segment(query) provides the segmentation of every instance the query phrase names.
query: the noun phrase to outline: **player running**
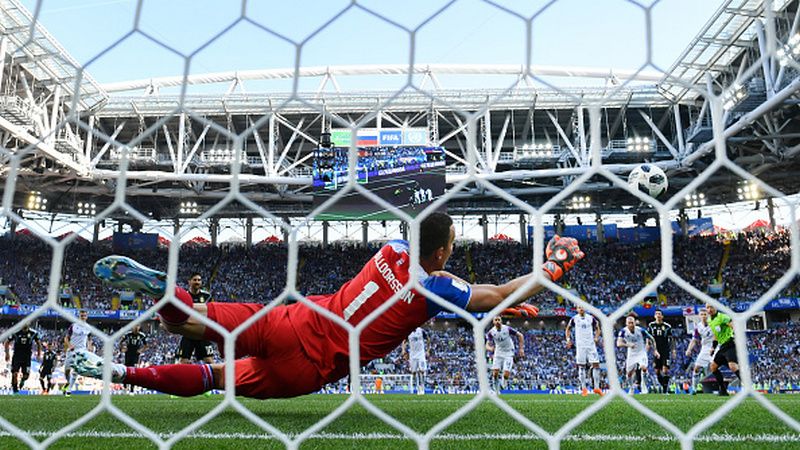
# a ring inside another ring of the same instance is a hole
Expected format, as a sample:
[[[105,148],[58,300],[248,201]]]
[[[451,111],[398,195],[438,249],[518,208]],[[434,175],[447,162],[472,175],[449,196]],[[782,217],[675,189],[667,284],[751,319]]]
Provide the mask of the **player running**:
[[[26,324],[18,331],[11,336],[5,343],[5,359],[6,363],[11,362],[12,389],[15,394],[19,392],[19,388],[23,386],[29,376],[31,363],[33,342],[35,342],[37,347],[37,359],[41,361],[42,350],[41,343],[37,331],[32,329]],[[11,358],[10,348],[13,341],[13,358]],[[21,378],[17,377],[21,372]]]
[[[136,324],[123,338],[120,346],[120,350],[124,355],[124,366],[133,367],[138,365],[141,353],[147,348],[147,337],[141,330],[140,325]],[[130,385],[125,386],[129,389],[130,393],[133,393],[133,385]]]
[[[734,332],[731,322],[731,318],[727,315],[718,311],[715,306],[707,303],[706,308],[710,318],[709,325],[714,336],[714,340],[712,345],[716,350],[713,361],[711,362],[710,369],[718,384],[719,392],[719,396],[728,396],[727,388],[724,382],[723,375],[719,369],[723,365],[727,364],[730,370],[740,379],[737,354],[734,339]]]
[[[214,349],[211,341],[203,339],[193,339],[183,335],[180,342],[177,356],[180,364],[187,364],[191,362],[193,356],[199,362],[201,361],[207,364],[214,363]],[[202,276],[199,272],[195,272],[190,275],[188,282],[188,292],[192,298],[194,304],[203,304],[213,301],[211,293],[206,290],[202,289],[203,280]]]
[[[648,331],[635,324],[635,318],[629,315],[626,319],[626,326],[618,333],[616,346],[627,348],[626,359],[626,378],[629,389],[629,393],[633,394],[637,388],[640,388],[640,392],[645,394],[648,393],[646,382],[648,364],[647,353],[652,345],[655,345],[655,341]],[[654,355],[657,359],[660,355],[656,348]]]
[[[654,361],[654,366],[657,378],[661,386],[661,392],[669,394],[669,374],[672,334],[672,329],[671,325],[665,322],[663,313],[659,308],[655,312],[655,320],[648,325],[648,331],[655,341],[657,351],[660,356],[656,357]]]
[[[575,331],[576,364],[577,364],[582,397],[588,395],[586,372],[587,367],[591,364],[591,370],[594,393],[602,396],[603,393],[600,387],[600,369],[599,358],[597,347],[601,334],[599,323],[592,315],[586,314],[585,309],[581,306],[577,306],[577,314],[570,319],[565,330],[566,341],[566,345],[569,350],[572,346],[571,333],[573,326]]]
[[[410,368],[412,375],[414,389],[418,395],[425,395],[425,377],[427,369],[427,358],[430,348],[430,339],[425,335],[425,331],[421,327],[417,327],[401,345],[401,350],[403,358],[409,360]],[[409,348],[407,353],[406,348],[407,342]]]
[[[501,285],[471,285],[442,270],[452,252],[455,232],[452,220],[447,214],[433,213],[420,223],[419,264],[411,265],[409,243],[401,240],[390,241],[379,250],[353,279],[343,285],[336,294],[310,296],[310,301],[351,324],[356,325],[396,294],[401,297],[361,331],[359,353],[362,366],[374,359],[383,357],[396,347],[415,329],[446,308],[414,290],[401,292],[413,271],[422,285],[451,307],[475,311],[488,311],[529,281],[533,274],[524,275]],[[276,306],[236,338],[235,385],[237,395],[258,398],[293,397],[313,392],[349,374],[349,335],[343,328],[303,303]],[[194,396],[212,389],[224,389],[224,363],[192,365],[166,365],[132,369],[116,363],[112,368],[112,382],[124,382],[180,396]],[[95,272],[101,279],[159,297],[165,294],[166,274],[142,266],[125,257],[111,256],[96,262]],[[191,297],[184,289],[176,288],[176,299],[231,331],[264,307],[260,304],[215,302],[194,305]],[[550,280],[558,280],[584,256],[575,239],[555,237],[548,243],[543,271]],[[168,330],[197,339],[210,339],[220,344],[224,341],[219,334],[173,305],[167,304],[158,313]],[[102,376],[102,357],[83,351],[74,366],[80,373],[98,378]],[[541,291],[543,286],[533,285],[520,294],[518,304]]]
[[[77,379],[77,374],[72,371],[74,356],[82,352],[91,351],[90,329],[86,324],[88,314],[86,310],[79,310],[79,321],[71,324],[64,338],[64,343],[66,355],[64,364],[65,370],[65,376],[68,383],[63,389],[66,396],[69,396],[74,389]]]
[[[699,311],[700,322],[695,323],[694,333],[686,351],[686,356],[689,357],[696,344],[700,343],[700,349],[697,356],[692,370],[691,385],[690,389],[692,394],[696,394],[696,381],[699,373],[703,373],[700,379],[706,376],[709,365],[714,352],[714,335],[708,323],[708,313],[704,308]]]
[[[41,361],[41,365],[39,371],[39,380],[43,394],[48,394],[53,385],[52,378],[53,371],[58,359],[57,354],[50,346],[47,342],[43,342],[42,344],[44,351]]]
[[[523,334],[503,323],[500,316],[493,317],[493,325],[487,333],[486,341],[486,350],[493,353],[493,358],[491,384],[494,392],[499,393],[501,389],[507,388],[510,375],[514,360],[514,344],[512,338],[514,335],[518,340],[518,356],[523,359],[524,355],[524,338]],[[503,374],[502,381],[499,380],[499,373],[502,368]]]

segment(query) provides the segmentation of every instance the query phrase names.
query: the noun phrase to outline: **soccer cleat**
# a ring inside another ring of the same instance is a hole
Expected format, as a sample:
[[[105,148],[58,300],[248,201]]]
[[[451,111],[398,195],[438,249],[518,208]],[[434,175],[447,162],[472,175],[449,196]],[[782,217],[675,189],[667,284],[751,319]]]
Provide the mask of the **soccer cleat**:
[[[581,396],[585,397],[588,396],[588,389],[585,387],[583,387],[581,391]]]
[[[603,396],[604,394],[602,390],[598,388],[594,388],[592,392],[600,396]]]
[[[73,363],[73,369],[80,375],[98,379],[102,379],[103,375],[103,358],[93,353],[84,350],[76,352]],[[114,383],[121,383],[124,379],[126,372],[125,365],[112,363],[112,374],[111,381]]]
[[[122,256],[112,255],[98,260],[95,264],[93,269],[96,276],[103,281],[108,283],[115,287],[137,291],[144,293],[156,298],[163,297],[166,289],[166,285],[167,275],[163,272],[157,271],[144,266],[129,258]]]

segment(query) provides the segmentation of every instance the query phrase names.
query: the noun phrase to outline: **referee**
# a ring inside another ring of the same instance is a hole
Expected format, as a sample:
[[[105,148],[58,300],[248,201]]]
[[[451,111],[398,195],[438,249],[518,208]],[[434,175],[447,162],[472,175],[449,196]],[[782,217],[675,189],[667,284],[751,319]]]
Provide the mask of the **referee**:
[[[201,361],[208,364],[214,364],[214,355],[213,344],[209,341],[192,339],[184,336],[181,339],[178,352],[179,364],[185,364],[190,363],[193,356],[198,362]],[[200,273],[194,271],[191,275],[188,281],[188,291],[192,298],[194,303],[207,303],[212,301],[212,295],[207,291],[202,289],[203,280]]]
[[[717,311],[716,307],[707,303],[706,308],[710,318],[709,325],[714,335],[713,347],[716,351],[713,361],[711,362],[710,369],[718,384],[720,396],[728,396],[727,388],[725,385],[723,376],[719,368],[726,363],[731,371],[739,378],[739,369],[737,356],[734,339],[734,331],[731,325],[731,318],[727,315]]]

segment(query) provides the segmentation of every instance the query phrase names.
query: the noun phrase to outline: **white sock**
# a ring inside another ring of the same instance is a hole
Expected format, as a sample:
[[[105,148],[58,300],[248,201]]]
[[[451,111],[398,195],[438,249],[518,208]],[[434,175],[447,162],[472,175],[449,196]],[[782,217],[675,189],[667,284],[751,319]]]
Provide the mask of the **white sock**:
[[[75,385],[77,380],[77,373],[73,370],[70,375],[68,386],[68,390],[70,391],[74,390]]]
[[[594,389],[600,389],[600,368],[591,368],[592,372],[593,386]]]
[[[504,377],[502,377],[501,380],[501,388],[506,390],[508,382],[508,378]]]
[[[586,375],[586,371],[585,367],[581,366],[578,371],[580,387],[581,389],[585,388],[587,384]]]

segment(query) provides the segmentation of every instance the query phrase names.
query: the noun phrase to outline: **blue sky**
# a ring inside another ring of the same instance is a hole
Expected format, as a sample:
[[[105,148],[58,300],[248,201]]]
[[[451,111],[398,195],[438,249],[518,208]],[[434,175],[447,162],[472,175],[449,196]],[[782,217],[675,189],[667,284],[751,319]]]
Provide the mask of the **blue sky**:
[[[269,33],[249,23],[240,22],[191,58],[191,73],[293,67],[296,55],[296,44],[305,41],[301,51],[301,66],[357,64],[408,64],[410,53],[410,34],[396,25],[414,30],[443,7],[443,11],[425,23],[416,34],[416,63],[524,64],[526,57],[525,20],[481,0],[407,0],[401,1],[365,0],[358,3],[390,20],[394,25],[342,0],[294,1],[249,1],[246,16],[276,34]],[[140,29],[165,45],[158,45],[139,33],[132,35],[104,54],[100,54],[133,29],[136,0],[42,0],[40,18],[46,29],[82,64],[90,63],[87,71],[101,83],[183,74],[183,56],[193,53],[239,18],[242,7],[241,0],[145,0],[142,5]],[[633,2],[622,0],[559,0],[540,12],[533,22],[532,63],[542,65],[568,65],[636,69],[646,62],[645,12]],[[664,70],[669,67],[720,5],[718,0],[660,0],[653,9],[653,62]],[[542,0],[522,1],[496,0],[497,4],[528,18],[549,2]],[[377,88],[403,84],[403,79],[342,79],[343,88]],[[452,87],[507,85],[509,80],[467,76],[447,81]],[[268,89],[289,90],[289,82],[274,82]],[[33,11],[35,0],[22,0]],[[316,89],[317,80],[305,88]]]

